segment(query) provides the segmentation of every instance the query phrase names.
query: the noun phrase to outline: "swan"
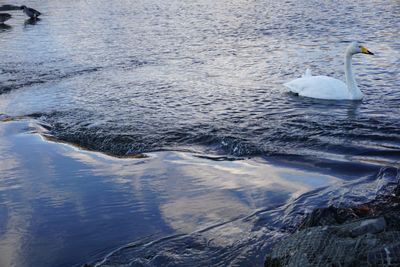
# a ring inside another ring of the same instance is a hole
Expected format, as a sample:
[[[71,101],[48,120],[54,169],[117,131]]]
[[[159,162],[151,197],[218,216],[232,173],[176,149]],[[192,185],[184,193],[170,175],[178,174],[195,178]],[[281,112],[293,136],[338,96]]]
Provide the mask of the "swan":
[[[301,96],[313,98],[333,100],[360,100],[363,98],[363,94],[358,87],[353,75],[351,62],[353,55],[360,53],[371,55],[375,55],[365,47],[357,42],[353,42],[346,48],[345,59],[345,71],[346,83],[328,76],[312,76],[311,72],[308,68],[305,74],[300,78],[291,81],[284,84],[290,91]]]

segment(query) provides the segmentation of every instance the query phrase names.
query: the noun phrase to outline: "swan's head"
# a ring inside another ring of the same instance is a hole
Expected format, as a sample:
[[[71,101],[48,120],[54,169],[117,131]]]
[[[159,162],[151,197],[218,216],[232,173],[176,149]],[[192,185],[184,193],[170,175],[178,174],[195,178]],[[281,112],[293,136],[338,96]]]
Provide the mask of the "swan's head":
[[[372,55],[375,55],[371,52],[365,47],[359,43],[357,42],[353,42],[348,46],[347,50],[347,54],[348,53],[352,55],[360,53]]]
[[[20,7],[21,11],[22,10],[26,8],[26,7],[27,6],[23,5],[21,6]]]

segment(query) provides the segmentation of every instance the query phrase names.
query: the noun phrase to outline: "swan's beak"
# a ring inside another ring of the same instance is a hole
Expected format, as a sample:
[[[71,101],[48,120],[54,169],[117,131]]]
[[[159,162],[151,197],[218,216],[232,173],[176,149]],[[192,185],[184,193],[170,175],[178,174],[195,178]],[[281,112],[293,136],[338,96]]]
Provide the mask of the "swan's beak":
[[[366,54],[373,55],[375,54],[371,52],[365,47],[361,47],[361,53]]]

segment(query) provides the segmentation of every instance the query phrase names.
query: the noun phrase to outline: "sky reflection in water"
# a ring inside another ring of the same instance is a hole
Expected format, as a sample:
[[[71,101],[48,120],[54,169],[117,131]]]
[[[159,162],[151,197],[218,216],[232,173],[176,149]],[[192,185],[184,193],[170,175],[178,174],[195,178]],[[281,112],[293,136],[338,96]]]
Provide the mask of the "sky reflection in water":
[[[1,227],[0,256],[2,266],[65,266],[84,262],[125,243],[152,235],[161,236],[169,234],[187,234],[231,220],[237,221],[224,226],[222,232],[217,228],[203,233],[203,237],[212,240],[214,245],[223,246],[239,242],[242,235],[251,235],[252,222],[239,220],[261,208],[283,205],[303,193],[338,181],[335,177],[286,168],[275,167],[263,161],[252,160],[234,161],[213,161],[182,152],[163,152],[152,154],[147,159],[117,159],[98,153],[85,151],[66,145],[59,145],[45,142],[37,135],[28,134],[31,129],[26,122],[11,122],[0,124],[1,141],[0,146],[2,179],[0,183],[1,193]]]

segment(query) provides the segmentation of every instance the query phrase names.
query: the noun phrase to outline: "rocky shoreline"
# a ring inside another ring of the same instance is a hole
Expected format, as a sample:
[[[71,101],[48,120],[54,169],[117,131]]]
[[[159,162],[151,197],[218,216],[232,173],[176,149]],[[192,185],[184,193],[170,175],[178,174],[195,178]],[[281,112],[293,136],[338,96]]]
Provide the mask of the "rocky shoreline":
[[[329,207],[316,209],[303,220],[295,233],[275,244],[271,252],[266,258],[264,266],[269,267],[292,266],[400,266],[400,184],[397,184],[392,193],[387,195],[378,196],[371,202],[346,208]]]

